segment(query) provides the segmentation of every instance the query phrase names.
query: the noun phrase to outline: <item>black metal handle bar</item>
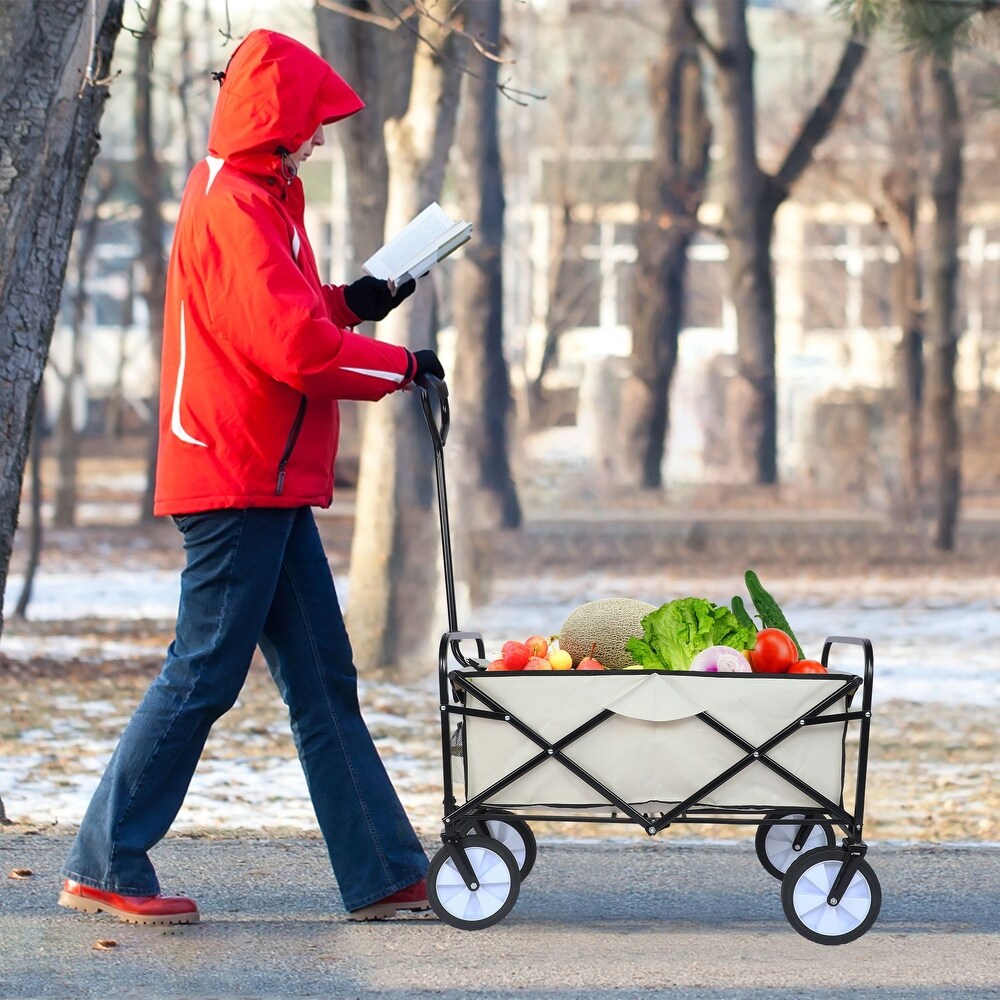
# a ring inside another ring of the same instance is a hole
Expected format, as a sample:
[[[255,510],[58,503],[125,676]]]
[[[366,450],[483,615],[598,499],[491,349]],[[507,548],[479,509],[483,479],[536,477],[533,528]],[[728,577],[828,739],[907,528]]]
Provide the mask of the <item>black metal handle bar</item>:
[[[446,441],[450,424],[450,414],[448,398],[448,387],[444,381],[428,373],[424,373],[416,378],[415,383],[420,391],[421,401],[427,423],[436,452],[442,450]],[[435,416],[433,405],[435,400],[438,405],[438,417]]]
[[[437,491],[449,632],[454,633],[458,632],[454,569],[452,554],[443,451],[450,424],[450,414],[446,382],[425,372],[414,381],[420,394],[422,408],[434,448]],[[457,643],[452,647],[457,650]]]
[[[848,847],[852,849],[863,845],[864,808],[866,797],[866,781],[873,699],[874,661],[873,645],[870,639],[850,636],[830,636],[825,641],[820,659],[824,666],[828,666],[831,649],[836,644],[859,645],[863,651],[864,665],[864,683],[862,691],[862,716],[860,726],[854,811],[854,822],[848,841]]]

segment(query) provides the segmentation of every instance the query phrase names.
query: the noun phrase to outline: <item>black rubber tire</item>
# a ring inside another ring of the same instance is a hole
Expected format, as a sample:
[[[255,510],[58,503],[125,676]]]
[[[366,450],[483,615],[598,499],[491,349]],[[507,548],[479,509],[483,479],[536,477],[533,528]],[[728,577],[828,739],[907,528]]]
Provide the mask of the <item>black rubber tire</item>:
[[[786,824],[762,824],[758,827],[755,839],[755,848],[758,859],[765,871],[781,881],[791,864],[810,850],[825,847],[835,847],[836,839],[832,827],[815,825],[800,853],[793,850],[792,843],[802,822]],[[810,819],[807,813],[789,810],[770,812],[766,818],[770,820],[787,817],[802,821]]]
[[[790,865],[782,882],[781,899],[786,918],[795,930],[810,941],[826,945],[837,945],[851,942],[866,933],[876,921],[881,905],[882,896],[879,882],[871,866],[863,858],[854,877],[837,906],[831,906],[825,899],[847,856],[844,848],[818,848],[803,855]]]
[[[520,885],[517,863],[510,851],[495,839],[471,836],[462,839],[460,844],[480,881],[476,890],[470,890],[459,875],[448,847],[442,847],[431,860],[426,877],[428,899],[439,918],[454,927],[465,930],[478,930],[494,925],[506,917],[516,903]]]

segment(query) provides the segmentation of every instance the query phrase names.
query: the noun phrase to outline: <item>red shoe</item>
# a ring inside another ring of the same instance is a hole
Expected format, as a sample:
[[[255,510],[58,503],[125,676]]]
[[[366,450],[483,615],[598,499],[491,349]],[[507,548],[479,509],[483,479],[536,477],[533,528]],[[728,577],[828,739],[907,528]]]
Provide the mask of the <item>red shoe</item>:
[[[425,879],[418,882],[378,901],[348,913],[348,920],[360,921],[379,920],[394,917],[399,910],[416,911],[426,911],[432,909],[428,900]]]
[[[192,899],[158,894],[145,896],[126,896],[104,891],[67,879],[58,900],[59,905],[87,913],[106,912],[126,922],[147,925],[188,924],[198,923],[200,918],[197,905]]]

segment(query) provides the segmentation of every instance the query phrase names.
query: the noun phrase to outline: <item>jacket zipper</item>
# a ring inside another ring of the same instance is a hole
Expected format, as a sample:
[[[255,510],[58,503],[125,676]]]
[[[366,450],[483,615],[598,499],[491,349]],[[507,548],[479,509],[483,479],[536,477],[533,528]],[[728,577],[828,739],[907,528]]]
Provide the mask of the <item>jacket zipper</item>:
[[[307,404],[307,397],[303,395],[285,445],[278,467],[276,495],[281,495],[283,491],[286,467],[300,432],[304,420]]]

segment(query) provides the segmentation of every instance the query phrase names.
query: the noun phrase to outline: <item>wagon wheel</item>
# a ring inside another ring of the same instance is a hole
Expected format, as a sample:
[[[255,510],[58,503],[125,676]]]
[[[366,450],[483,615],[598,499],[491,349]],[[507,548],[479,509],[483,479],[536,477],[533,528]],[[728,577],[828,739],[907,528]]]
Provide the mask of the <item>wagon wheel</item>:
[[[808,851],[818,848],[835,846],[835,838],[832,828],[828,826],[813,825],[804,842],[797,850],[795,842],[802,827],[812,821],[808,815],[800,812],[777,811],[767,814],[767,819],[787,819],[789,823],[773,824],[762,824],[758,827],[755,840],[755,848],[759,861],[767,872],[779,880],[783,879],[790,865]]]
[[[813,942],[831,945],[847,943],[860,937],[875,923],[881,904],[881,890],[877,877],[869,864],[861,859],[857,871],[835,906],[827,899],[848,854],[843,848],[818,848],[800,857],[789,866],[781,887],[782,906],[788,921],[797,932]]]
[[[518,867],[519,877],[522,882],[532,869],[537,857],[537,847],[534,835],[526,822],[512,816],[504,819],[475,819],[469,828],[469,833],[497,840],[511,852]]]
[[[440,919],[459,929],[476,930],[496,924],[508,914],[516,902],[520,883],[517,864],[511,852],[495,839],[471,836],[462,839],[460,846],[475,876],[475,889],[467,886],[455,863],[449,847],[442,847],[431,860],[426,877],[429,902]]]

